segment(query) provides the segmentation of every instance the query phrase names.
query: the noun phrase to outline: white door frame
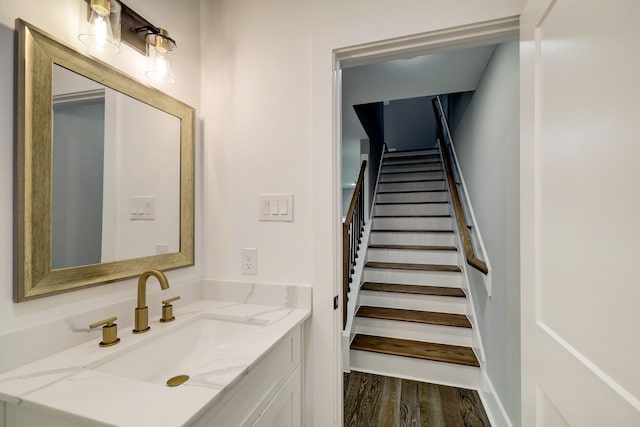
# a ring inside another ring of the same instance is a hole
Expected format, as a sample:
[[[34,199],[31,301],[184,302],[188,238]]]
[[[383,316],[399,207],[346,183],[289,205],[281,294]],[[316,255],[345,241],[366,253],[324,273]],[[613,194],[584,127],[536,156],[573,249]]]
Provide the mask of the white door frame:
[[[398,59],[409,58],[428,54],[500,43],[518,39],[520,29],[519,16],[512,16],[503,18],[403,37],[340,48],[333,51],[333,157],[333,202],[335,207],[341,207],[342,184],[341,169],[342,145],[342,88],[341,69]],[[342,407],[343,403],[342,374],[342,331],[341,310],[335,310],[333,318],[336,348],[335,364],[337,368],[336,419],[339,425],[343,424]],[[334,268],[334,295],[342,295],[342,239],[341,214],[335,214],[333,220],[334,236],[333,240]]]

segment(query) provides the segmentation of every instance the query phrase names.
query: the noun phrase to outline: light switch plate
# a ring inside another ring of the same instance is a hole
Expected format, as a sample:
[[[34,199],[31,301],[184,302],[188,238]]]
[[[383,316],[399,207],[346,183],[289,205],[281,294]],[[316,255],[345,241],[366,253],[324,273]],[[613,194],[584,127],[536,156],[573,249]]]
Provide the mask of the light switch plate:
[[[289,193],[284,193],[280,194],[259,194],[259,221],[270,221],[293,222],[293,194]]]
[[[130,220],[155,220],[155,196],[131,196],[130,201],[129,216]]]

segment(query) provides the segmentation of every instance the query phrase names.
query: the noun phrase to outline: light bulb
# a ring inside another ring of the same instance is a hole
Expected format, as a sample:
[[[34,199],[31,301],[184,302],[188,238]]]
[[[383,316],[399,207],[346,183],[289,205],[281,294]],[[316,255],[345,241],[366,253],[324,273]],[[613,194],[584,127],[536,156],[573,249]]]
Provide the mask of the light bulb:
[[[147,37],[148,49],[147,70],[145,74],[151,80],[158,83],[175,83],[169,53],[175,46],[174,42],[168,38],[168,31],[161,29],[159,34],[149,34]]]
[[[114,32],[111,22],[112,17],[119,26],[120,18],[120,7],[115,1],[112,6],[109,0],[91,0],[91,14],[89,19],[90,27],[88,32],[80,34],[78,37],[81,42],[91,49],[101,53],[107,51],[114,53],[119,53],[120,49],[119,31]]]
[[[156,79],[159,81],[163,81],[167,78],[169,70],[169,64],[168,66],[166,55],[159,52],[156,56],[156,61],[155,67]]]
[[[104,16],[98,16],[94,23],[95,39],[96,50],[103,51],[107,42],[107,38],[108,32],[107,23]]]

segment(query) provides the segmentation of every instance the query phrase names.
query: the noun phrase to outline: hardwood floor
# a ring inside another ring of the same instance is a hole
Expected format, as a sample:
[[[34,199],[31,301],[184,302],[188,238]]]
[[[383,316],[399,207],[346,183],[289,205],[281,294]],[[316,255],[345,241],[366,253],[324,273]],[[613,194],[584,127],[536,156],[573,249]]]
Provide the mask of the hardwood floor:
[[[344,427],[403,427],[407,426],[424,427],[489,427],[490,424],[477,392],[473,390],[462,389],[353,371],[344,375]]]

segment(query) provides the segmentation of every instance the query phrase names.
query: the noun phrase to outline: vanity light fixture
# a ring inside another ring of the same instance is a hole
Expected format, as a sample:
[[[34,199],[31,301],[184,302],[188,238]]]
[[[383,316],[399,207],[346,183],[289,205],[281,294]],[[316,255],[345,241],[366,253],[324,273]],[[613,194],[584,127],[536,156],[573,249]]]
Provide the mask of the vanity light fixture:
[[[79,39],[92,50],[99,51],[111,50],[115,53],[120,52],[120,40],[147,57],[147,62],[145,75],[151,80],[157,83],[174,83],[175,79],[169,54],[176,48],[176,43],[167,30],[154,25],[119,0],[85,0],[89,6],[90,14],[89,18],[90,28],[88,32],[79,35]]]
[[[120,53],[120,32],[121,28],[120,23],[120,18],[121,8],[118,2],[114,0],[90,0],[89,28],[87,32],[79,34],[78,38],[84,44],[92,50],[100,52]]]
[[[166,29],[153,27],[147,29],[146,41],[148,46],[147,59],[147,70],[145,74],[150,80],[159,83],[175,83],[169,52],[176,48],[175,41],[169,37],[169,33]]]

